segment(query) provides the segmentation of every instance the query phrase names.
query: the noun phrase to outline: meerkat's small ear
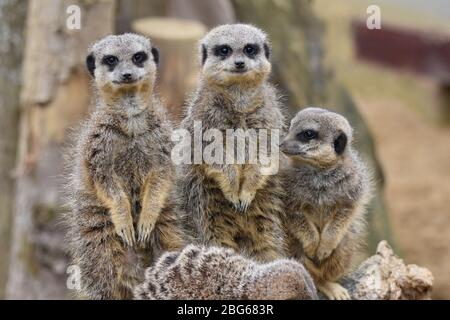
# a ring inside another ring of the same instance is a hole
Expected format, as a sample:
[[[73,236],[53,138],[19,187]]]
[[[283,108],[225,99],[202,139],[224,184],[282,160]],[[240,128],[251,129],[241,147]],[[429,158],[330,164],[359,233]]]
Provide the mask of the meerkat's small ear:
[[[268,44],[269,43],[264,43],[264,52],[267,59],[269,59],[271,55],[271,49]]]
[[[335,139],[334,143],[334,147],[336,154],[341,155],[344,151],[347,145],[348,139],[346,134],[344,133],[340,133],[338,137]]]
[[[159,51],[156,47],[152,47],[151,52],[153,56],[153,59],[156,65],[160,64],[159,63]]]
[[[92,77],[96,77],[95,76],[94,72],[96,67],[95,62],[95,58],[92,52],[87,56],[86,61],[86,65],[88,70]]]
[[[207,59],[207,49],[205,45],[203,43],[202,45],[202,65],[204,65],[204,64]]]

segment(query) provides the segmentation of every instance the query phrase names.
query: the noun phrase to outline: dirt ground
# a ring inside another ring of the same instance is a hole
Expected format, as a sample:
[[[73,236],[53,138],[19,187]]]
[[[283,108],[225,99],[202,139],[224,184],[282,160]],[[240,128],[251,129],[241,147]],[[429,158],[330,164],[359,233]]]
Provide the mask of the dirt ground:
[[[375,137],[379,156],[385,172],[387,182],[385,192],[395,236],[402,250],[403,255],[408,263],[414,263],[429,268],[435,277],[434,298],[439,299],[450,299],[450,126],[440,127],[427,121],[418,113],[412,112],[410,108],[397,100],[368,100],[356,95],[356,100]]]

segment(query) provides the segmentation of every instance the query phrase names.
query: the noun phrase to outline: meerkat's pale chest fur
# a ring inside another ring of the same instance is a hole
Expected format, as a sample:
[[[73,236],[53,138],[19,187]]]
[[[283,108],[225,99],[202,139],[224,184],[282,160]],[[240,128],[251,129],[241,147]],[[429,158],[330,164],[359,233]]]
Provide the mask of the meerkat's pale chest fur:
[[[263,175],[261,169],[261,165],[247,162],[241,164],[195,164],[181,166],[178,177],[179,210],[185,214],[194,236],[201,243],[229,247],[262,261],[272,260],[285,255],[285,242],[281,220],[282,210],[281,195],[282,191],[280,179],[275,175]],[[282,130],[284,122],[275,90],[267,81],[271,68],[269,60],[269,49],[267,37],[260,29],[247,25],[225,25],[213,29],[200,43],[202,63],[202,73],[197,91],[190,103],[181,127],[193,134],[195,122],[201,122],[203,130],[218,129],[225,138],[227,130],[267,129],[270,135],[270,129]]]
[[[93,46],[87,59],[87,65],[93,79],[97,93],[96,109],[80,129],[76,137],[76,145],[71,156],[70,167],[72,173],[68,189],[69,197],[72,207],[67,217],[69,243],[73,264],[79,267],[81,284],[80,294],[95,299],[123,299],[132,298],[132,290],[142,277],[148,262],[166,250],[175,250],[182,247],[184,239],[178,220],[166,203],[172,184],[174,170],[170,161],[171,125],[160,102],[153,94],[153,87],[156,75],[157,51],[146,38],[132,34],[105,37]]]
[[[364,242],[365,228],[364,217],[365,207],[370,199],[371,191],[371,182],[368,170],[351,146],[352,138],[352,130],[346,119],[338,114],[317,108],[308,108],[299,112],[293,120],[288,134],[281,145],[281,150],[289,157],[289,164],[282,172],[285,183],[286,227],[289,234],[291,255],[302,260],[313,277],[319,290],[332,299],[349,299],[348,292],[336,282],[349,272],[358,258]]]
[[[162,256],[151,268],[147,269],[144,282],[135,288],[135,298],[141,300],[163,300],[172,299],[181,300],[190,299],[226,300],[235,299],[268,300],[275,299],[279,300],[296,299],[306,300],[317,299],[316,290],[309,274],[301,264],[291,260],[283,259],[264,264],[257,263],[241,255],[236,254],[233,250],[216,247],[200,247],[191,245],[179,252],[169,252]]]

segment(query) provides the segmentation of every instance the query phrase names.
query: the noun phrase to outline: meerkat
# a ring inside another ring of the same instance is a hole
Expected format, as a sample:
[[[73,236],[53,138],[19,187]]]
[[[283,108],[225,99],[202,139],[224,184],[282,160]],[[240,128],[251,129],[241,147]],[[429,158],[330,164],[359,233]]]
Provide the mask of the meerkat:
[[[183,246],[184,238],[176,216],[165,204],[173,182],[174,169],[170,157],[171,135],[171,125],[160,102],[153,91],[157,71],[158,51],[147,38],[134,34],[107,36],[93,45],[86,60],[88,70],[92,76],[97,98],[95,109],[76,135],[76,144],[70,157],[70,168],[69,197],[72,207],[67,219],[69,229],[68,237],[73,263],[80,268],[81,294],[93,299],[132,299],[133,288],[143,275],[149,259],[167,250],[177,250]]]
[[[248,158],[243,164],[211,163],[196,163],[179,166],[178,180],[179,212],[188,219],[187,224],[192,232],[192,237],[202,244],[228,247],[261,261],[268,261],[285,256],[285,243],[282,222],[281,181],[277,175],[264,175],[260,164],[249,163]],[[284,119],[275,89],[268,83],[267,79],[271,71],[269,40],[264,32],[253,26],[241,24],[219,26],[210,31],[200,42],[201,73],[197,89],[187,108],[181,127],[186,130],[193,136],[195,124],[200,122],[203,130],[214,129],[226,136],[228,129],[247,131],[253,129],[282,130],[284,123]],[[246,148],[250,145],[246,139]],[[224,151],[227,145],[223,142]]]
[[[253,300],[285,300],[289,299],[308,300],[318,299],[313,280],[302,264],[290,259],[282,259],[263,264],[258,263],[241,255],[237,254],[232,250],[214,246],[208,247],[189,245],[180,252],[169,252],[165,254],[150,268],[146,270],[145,281],[137,286],[135,290],[135,299],[142,300],[189,300],[193,299],[210,300],[248,299]]]
[[[288,134],[281,144],[280,149],[288,158],[288,166],[281,171],[285,181],[286,226],[291,240],[291,256],[304,257],[305,265],[315,281],[316,287],[330,299],[350,299],[348,291],[336,282],[350,271],[358,257],[364,244],[365,226],[365,207],[369,201],[372,189],[370,175],[366,166],[352,147],[352,129],[348,121],[339,114],[318,108],[308,108],[301,111],[293,118]]]

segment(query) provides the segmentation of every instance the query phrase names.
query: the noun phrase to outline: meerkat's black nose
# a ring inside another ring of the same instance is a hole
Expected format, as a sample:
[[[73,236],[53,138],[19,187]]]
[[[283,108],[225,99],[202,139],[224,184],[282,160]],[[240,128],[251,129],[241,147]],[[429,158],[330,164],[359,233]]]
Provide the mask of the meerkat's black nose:
[[[126,73],[122,75],[122,80],[126,82],[128,82],[132,80],[132,74],[128,73]]]
[[[243,61],[235,61],[235,65],[236,69],[244,69],[245,67],[245,62]]]

